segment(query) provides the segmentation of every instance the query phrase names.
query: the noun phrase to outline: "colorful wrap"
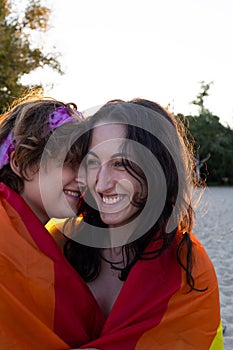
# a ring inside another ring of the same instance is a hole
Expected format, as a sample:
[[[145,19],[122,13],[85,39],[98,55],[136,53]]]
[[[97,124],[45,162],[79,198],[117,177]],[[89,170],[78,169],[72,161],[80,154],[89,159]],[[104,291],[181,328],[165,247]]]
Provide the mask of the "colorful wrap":
[[[205,292],[191,291],[187,284],[185,273],[178,263],[176,256],[177,246],[183,234],[177,234],[177,239],[169,249],[156,259],[148,261],[144,260],[138,261],[132,269],[106,321],[99,338],[91,342],[85,344],[80,348],[96,348],[102,350],[177,350],[223,350],[223,342],[221,322],[218,283],[213,265],[201,244],[196,237],[192,234],[194,259],[193,272],[196,288],[203,289],[208,288]],[[156,248],[157,243],[151,243],[147,249],[152,250]]]
[[[89,289],[66,260],[55,242],[22,199],[5,185],[0,183],[0,346],[1,350],[63,350],[73,348],[95,348],[103,350],[223,350],[221,326],[218,284],[213,266],[204,249],[197,239],[193,236],[194,270],[195,286],[202,289],[208,287],[205,292],[189,291],[184,272],[177,262],[176,255],[177,241],[157,259],[150,261],[138,261],[132,269],[117,299],[109,316],[106,320]]]
[[[0,182],[0,350],[63,350],[78,347],[98,337],[104,324],[104,316],[90,293],[88,288],[75,271],[66,260],[57,245],[47,231],[25,203],[23,199],[5,185]]]
[[[105,324],[99,339],[87,344],[82,348],[95,348],[103,350],[134,350],[223,350],[223,343],[221,323],[218,283],[213,265],[200,242],[192,235],[194,260],[193,273],[196,288],[201,289],[209,288],[204,292],[191,291],[186,282],[185,272],[181,268],[177,261],[176,254],[177,244],[183,235],[179,234],[175,243],[157,259],[149,261],[138,261],[131,271],[117,299]],[[153,249],[153,243],[148,249]]]

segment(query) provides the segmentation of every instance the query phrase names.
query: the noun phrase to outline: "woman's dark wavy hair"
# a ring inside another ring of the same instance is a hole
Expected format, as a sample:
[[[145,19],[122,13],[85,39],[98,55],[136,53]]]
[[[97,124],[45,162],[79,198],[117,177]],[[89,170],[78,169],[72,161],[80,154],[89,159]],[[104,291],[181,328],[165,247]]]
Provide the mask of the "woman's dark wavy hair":
[[[119,278],[125,281],[133,265],[139,260],[151,260],[161,255],[176,239],[177,243],[177,261],[185,271],[188,284],[192,290],[200,290],[195,288],[195,283],[192,273],[193,258],[192,253],[192,242],[190,235],[193,224],[193,209],[189,190],[194,185],[195,177],[195,170],[192,146],[188,141],[183,124],[155,102],[138,98],[127,102],[120,100],[113,100],[108,102],[87,121],[89,131],[99,122],[115,122],[124,123],[127,128],[127,133],[123,148],[123,162],[127,171],[138,180],[140,184],[147,186],[152,195],[152,204],[145,212],[144,223],[153,218],[153,222],[143,235],[136,235],[134,240],[122,247],[122,252],[125,259],[125,267],[120,269],[114,261],[109,262],[113,268],[119,270]],[[69,239],[66,243],[64,250],[66,256],[85,281],[92,281],[98,276],[101,266],[101,252],[99,248],[88,247]],[[87,201],[80,204],[79,212],[82,214],[84,221],[94,226],[107,227],[101,221],[99,213],[88,205]],[[128,140],[132,140],[146,147],[152,157],[148,157],[143,154],[139,155],[139,164],[142,172],[136,164],[128,159],[132,143]],[[156,213],[156,199],[161,195],[161,173],[165,179],[166,192],[161,213]],[[142,213],[148,198],[134,198],[134,205],[137,205]],[[155,249],[149,251],[145,249],[151,241],[157,242]],[[87,135],[86,153],[91,140],[91,130]],[[143,224],[137,228],[137,232],[144,229]]]

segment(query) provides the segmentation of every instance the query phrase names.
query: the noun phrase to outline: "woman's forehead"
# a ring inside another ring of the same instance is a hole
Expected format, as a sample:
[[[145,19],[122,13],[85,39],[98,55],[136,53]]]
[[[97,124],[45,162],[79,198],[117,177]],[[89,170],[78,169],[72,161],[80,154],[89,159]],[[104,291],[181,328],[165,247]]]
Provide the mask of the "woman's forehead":
[[[99,123],[95,125],[91,132],[92,136],[91,137],[91,146],[96,145],[105,141],[110,141],[115,142],[114,140],[120,139],[124,139],[126,138],[127,130],[125,125],[118,123],[106,123],[102,122],[104,123]]]

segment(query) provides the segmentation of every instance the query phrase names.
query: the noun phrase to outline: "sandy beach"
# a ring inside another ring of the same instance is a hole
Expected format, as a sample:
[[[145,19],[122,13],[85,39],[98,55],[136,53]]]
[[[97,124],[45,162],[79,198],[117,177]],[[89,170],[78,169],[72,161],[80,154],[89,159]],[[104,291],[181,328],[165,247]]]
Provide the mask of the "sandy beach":
[[[196,223],[194,227],[194,232],[203,244],[211,259],[215,267],[219,283],[222,321],[225,328],[224,337],[225,350],[233,350],[233,208],[233,187],[210,187],[205,190],[196,212]]]

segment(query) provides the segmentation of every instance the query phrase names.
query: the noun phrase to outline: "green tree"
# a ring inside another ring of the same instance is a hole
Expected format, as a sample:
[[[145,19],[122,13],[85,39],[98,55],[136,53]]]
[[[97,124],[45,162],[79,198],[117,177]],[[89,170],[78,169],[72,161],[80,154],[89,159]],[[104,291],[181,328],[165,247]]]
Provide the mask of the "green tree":
[[[200,170],[200,174],[202,178],[206,178],[208,184],[214,183],[217,184],[233,184],[233,130],[229,127],[224,127],[220,122],[220,118],[212,113],[205,107],[204,98],[208,96],[211,83],[207,84],[205,82],[201,82],[201,90],[197,96],[196,100],[192,101],[192,103],[199,106],[199,114],[196,116],[189,115],[183,119],[187,121],[187,127],[189,130],[195,141],[194,146],[197,162],[197,170]],[[201,161],[205,160],[205,162]]]
[[[45,6],[41,6],[40,0],[29,0],[23,14],[18,13],[12,9],[13,0],[0,0],[0,112],[3,112],[12,101],[26,91],[32,88],[37,87],[43,88],[42,86],[28,85],[24,85],[19,81],[23,75],[29,73],[37,68],[47,66],[61,74],[62,72],[57,53],[51,53],[47,54],[43,52],[41,47],[35,47],[35,42],[32,44],[32,34],[36,32],[47,32],[51,10]]]

